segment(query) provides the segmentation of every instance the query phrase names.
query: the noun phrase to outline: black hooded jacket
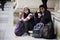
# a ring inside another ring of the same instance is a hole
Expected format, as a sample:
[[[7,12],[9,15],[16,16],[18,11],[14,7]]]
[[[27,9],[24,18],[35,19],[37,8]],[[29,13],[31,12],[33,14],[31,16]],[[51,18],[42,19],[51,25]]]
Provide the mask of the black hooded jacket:
[[[35,14],[35,18],[36,18],[38,23],[41,22],[45,24],[50,23],[48,22],[52,22],[51,15],[50,11],[46,10],[44,13],[44,15],[42,15],[39,19],[38,16],[37,11]]]

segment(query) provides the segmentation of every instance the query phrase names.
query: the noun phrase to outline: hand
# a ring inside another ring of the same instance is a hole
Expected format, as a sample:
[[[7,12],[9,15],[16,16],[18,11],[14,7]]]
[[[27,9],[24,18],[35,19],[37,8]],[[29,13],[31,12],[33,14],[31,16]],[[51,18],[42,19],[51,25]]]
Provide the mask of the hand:
[[[38,12],[38,18],[42,17],[41,16],[40,12],[39,14]]]
[[[23,19],[24,22],[28,20],[24,19]]]

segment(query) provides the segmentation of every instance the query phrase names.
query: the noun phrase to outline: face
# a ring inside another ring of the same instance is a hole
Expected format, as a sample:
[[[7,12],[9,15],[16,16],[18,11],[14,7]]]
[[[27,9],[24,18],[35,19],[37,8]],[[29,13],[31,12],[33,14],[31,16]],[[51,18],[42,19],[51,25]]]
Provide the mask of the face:
[[[25,8],[24,11],[27,15],[28,13],[29,12],[27,8]]]
[[[19,15],[22,15],[23,12],[20,12]]]
[[[40,10],[43,14],[44,10],[45,12],[45,8],[41,7]]]
[[[19,15],[19,17],[22,17],[23,12],[20,12]]]

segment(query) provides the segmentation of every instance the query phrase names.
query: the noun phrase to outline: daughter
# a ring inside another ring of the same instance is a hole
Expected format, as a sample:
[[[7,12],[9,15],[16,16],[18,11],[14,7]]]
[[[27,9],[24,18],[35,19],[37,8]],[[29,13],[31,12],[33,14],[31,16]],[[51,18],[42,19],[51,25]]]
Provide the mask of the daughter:
[[[24,12],[20,11],[19,16],[19,21],[25,21],[30,20],[30,19],[32,16],[32,14],[29,14],[25,19],[23,13]]]

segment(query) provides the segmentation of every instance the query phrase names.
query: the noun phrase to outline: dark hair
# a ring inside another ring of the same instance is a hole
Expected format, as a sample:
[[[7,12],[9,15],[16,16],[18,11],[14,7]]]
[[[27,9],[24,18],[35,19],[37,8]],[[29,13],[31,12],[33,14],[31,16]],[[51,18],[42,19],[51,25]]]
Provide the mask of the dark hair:
[[[30,13],[30,9],[27,7],[24,8],[25,11],[25,8],[27,8],[28,12],[29,13]]]
[[[43,7],[43,9],[44,7],[46,11],[47,9],[45,5],[40,5],[39,8]]]
[[[28,10],[28,14],[27,15],[24,11],[24,17],[25,19],[27,17],[29,13],[31,13],[29,8],[27,7],[25,7],[24,9],[25,11],[25,8]]]

